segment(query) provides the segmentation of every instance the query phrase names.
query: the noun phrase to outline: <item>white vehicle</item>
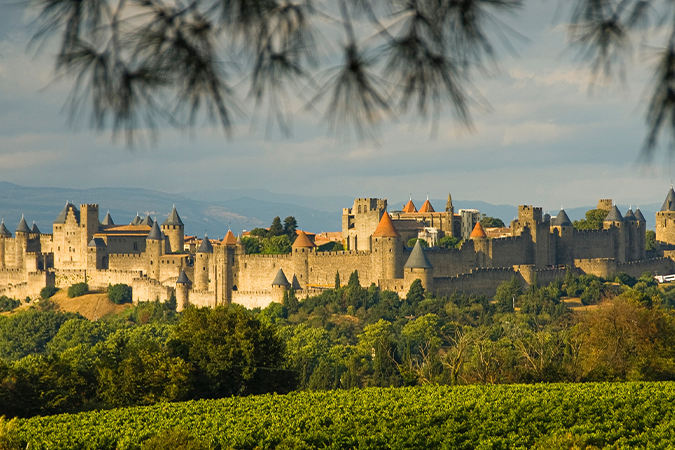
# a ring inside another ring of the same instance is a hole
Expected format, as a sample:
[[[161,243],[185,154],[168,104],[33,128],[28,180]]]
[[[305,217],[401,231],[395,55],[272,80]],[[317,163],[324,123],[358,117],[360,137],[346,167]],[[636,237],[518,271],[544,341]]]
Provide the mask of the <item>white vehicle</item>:
[[[660,283],[672,282],[675,281],[675,274],[671,274],[669,275],[655,275],[654,278]]]

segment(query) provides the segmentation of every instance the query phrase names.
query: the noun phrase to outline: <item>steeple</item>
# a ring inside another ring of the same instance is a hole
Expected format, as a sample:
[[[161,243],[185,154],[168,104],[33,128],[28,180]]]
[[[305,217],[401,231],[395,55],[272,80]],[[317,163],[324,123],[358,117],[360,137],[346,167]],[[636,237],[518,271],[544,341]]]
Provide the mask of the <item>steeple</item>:
[[[569,226],[573,225],[569,218],[565,211],[561,207],[561,209],[557,216],[551,220],[551,225],[554,226]]]
[[[222,242],[222,244],[227,245],[237,245],[237,240],[233,233],[229,229],[228,231],[224,238]]]
[[[277,273],[272,283],[272,286],[283,286],[290,287],[291,285],[289,282],[282,269],[280,268]]]
[[[311,248],[315,247],[315,245],[308,237],[304,231],[300,230],[299,229],[298,234],[292,246],[294,248],[298,248],[302,247],[307,248]]]
[[[114,224],[114,223],[109,212],[110,211],[108,211],[101,224],[105,226],[113,226]]]
[[[141,222],[140,224],[145,225],[152,227],[154,222],[150,215],[148,214]]]
[[[638,221],[642,222],[646,222],[646,220],[643,215],[639,208],[640,207],[638,207],[635,212],[635,217]]]
[[[31,232],[31,233],[36,234],[41,234],[41,233],[36,224],[34,220],[32,225]]]
[[[408,203],[403,207],[403,212],[406,213],[413,213],[417,212],[417,210],[412,200],[412,197],[410,197],[410,199]]]
[[[130,224],[135,226],[141,224],[142,220],[137,211],[137,215],[136,216]]]
[[[448,197],[446,204],[446,212],[453,213],[454,213],[454,207],[452,203],[452,200],[451,195],[449,192]]]

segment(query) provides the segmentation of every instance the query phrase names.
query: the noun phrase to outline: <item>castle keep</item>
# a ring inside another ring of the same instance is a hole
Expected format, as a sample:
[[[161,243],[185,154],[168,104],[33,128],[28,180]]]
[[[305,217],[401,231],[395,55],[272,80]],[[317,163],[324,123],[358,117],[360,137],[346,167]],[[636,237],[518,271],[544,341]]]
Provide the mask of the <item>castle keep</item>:
[[[428,199],[418,211],[411,199],[401,211],[387,212],[387,199],[358,198],[352,207],[343,209],[342,228],[344,251],[321,252],[304,232],[299,231],[290,254],[275,255],[247,254],[240,240],[230,230],[221,241],[203,238],[198,247],[186,245],[184,225],[175,207],[161,224],[148,217],[136,217],[129,225],[115,225],[109,213],[100,221],[98,204],[75,205],[68,203],[55,220],[51,234],[43,234],[22,217],[13,236],[4,223],[0,223],[0,295],[18,298],[37,297],[41,288],[51,284],[63,288],[84,280],[93,288],[104,288],[111,284],[124,283],[132,286],[134,300],[167,300],[175,293],[180,309],[190,305],[205,306],[238,303],[251,308],[279,302],[292,286],[301,298],[334,287],[337,272],[344,281],[356,269],[363,287],[372,284],[405,295],[413,281],[419,278],[427,290],[440,294],[467,291],[492,295],[500,283],[516,275],[526,284],[545,283],[564,276],[567,269],[608,278],[622,271],[637,277],[646,271],[663,274],[675,272],[675,193],[671,187],[661,211],[656,214],[657,251],[648,258],[645,249],[646,222],[639,209],[622,214],[610,200],[601,200],[599,208],[609,210],[601,230],[576,230],[563,209],[554,217],[542,214],[542,208],[525,205],[518,207],[518,218],[511,222],[510,236],[489,239],[478,221],[477,211],[465,210],[456,215],[449,195],[444,212],[436,212]],[[446,235],[466,239],[459,248],[422,247],[418,241],[413,249],[406,246],[410,237],[426,236],[432,243]]]

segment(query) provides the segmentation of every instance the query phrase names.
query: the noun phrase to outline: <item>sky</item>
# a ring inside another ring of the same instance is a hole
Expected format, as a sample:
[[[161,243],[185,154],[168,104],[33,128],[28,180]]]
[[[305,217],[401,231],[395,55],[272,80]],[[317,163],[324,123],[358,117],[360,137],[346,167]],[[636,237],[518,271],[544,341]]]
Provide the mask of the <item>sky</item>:
[[[479,200],[495,204],[531,204],[551,210],[595,204],[599,198],[613,198],[617,203],[636,205],[663,202],[675,169],[662,150],[650,166],[638,163],[644,136],[645,87],[649,81],[648,64],[640,57],[628,68],[626,85],[599,87],[589,93],[589,79],[567,44],[564,27],[556,19],[556,1],[529,0],[517,16],[503,20],[528,39],[510,39],[518,54],[501,51],[498,73],[473,79],[473,92],[487,101],[490,108],[473,108],[474,130],[463,129],[448,115],[441,118],[438,135],[433,139],[427,126],[412,115],[382,126],[377,142],[360,142],[352,136],[335,137],[315,114],[299,113],[294,117],[292,137],[266,133],[262,125],[251,131],[249,119],[243,118],[235,128],[235,135],[227,140],[221,130],[208,125],[198,126],[190,133],[162,129],[156,144],[128,150],[122,142],[113,142],[109,133],[92,131],[84,124],[75,129],[67,126],[63,106],[68,94],[68,84],[54,82],[49,50],[37,55],[27,50],[30,14],[21,7],[6,6],[12,0],[0,0],[0,180],[30,186],[86,188],[91,187],[140,187],[176,193],[216,189],[265,189],[273,192],[313,196],[378,197],[398,201],[409,197],[445,198],[449,191],[456,200]]]

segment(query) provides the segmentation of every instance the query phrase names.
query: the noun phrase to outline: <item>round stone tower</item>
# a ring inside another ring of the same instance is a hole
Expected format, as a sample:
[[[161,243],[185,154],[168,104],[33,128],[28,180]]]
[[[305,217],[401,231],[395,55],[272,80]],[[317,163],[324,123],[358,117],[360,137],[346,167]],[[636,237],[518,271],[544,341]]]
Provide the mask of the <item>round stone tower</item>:
[[[176,291],[177,311],[181,311],[189,306],[189,291],[192,283],[187,276],[184,270],[182,269],[176,282]]]
[[[617,262],[622,263],[627,261],[628,233],[626,223],[621,213],[615,204],[610,210],[603,222],[603,229],[615,229],[614,244],[614,257]]]
[[[479,267],[487,267],[488,265],[489,253],[487,236],[480,222],[477,222],[475,226],[470,235],[470,239],[473,241],[474,247],[476,254],[476,265]]]
[[[287,293],[291,286],[282,269],[280,268],[277,273],[272,283],[272,298],[274,302],[282,303],[285,291]]]
[[[301,289],[305,290],[309,280],[309,256],[314,251],[315,245],[307,236],[304,231],[300,230],[296,239],[292,246],[292,260],[296,279]]]
[[[22,214],[22,218],[15,232],[15,266],[18,268],[24,268],[24,257],[25,253],[26,253],[29,235],[31,231]]]
[[[161,226],[162,232],[168,237],[171,250],[172,253],[182,253],[184,250],[184,225],[180,218],[174,205],[172,210],[168,217]]]
[[[373,267],[377,275],[378,279],[386,279],[403,278],[403,263],[402,265],[403,251],[401,237],[394,225],[388,213],[384,211],[379,223],[371,237],[372,258],[374,263]]]
[[[557,216],[550,219],[550,223],[551,229],[556,230],[558,234],[556,245],[555,261],[559,264],[573,264],[574,258],[574,229],[573,224],[562,207]]]
[[[148,259],[148,264],[147,268],[149,277],[160,281],[160,260],[163,253],[163,244],[164,242],[159,228],[156,222],[154,222],[150,232],[146,239],[146,248],[145,252]]]
[[[0,269],[5,269],[6,265],[5,248],[5,238],[11,238],[12,236],[11,232],[7,229],[4,223],[4,219],[0,223]]]
[[[200,291],[208,290],[209,284],[209,274],[210,260],[213,254],[213,248],[206,234],[196,254],[195,267],[195,274],[194,289]]]
[[[407,288],[417,279],[420,279],[422,285],[426,291],[433,291],[433,267],[427,257],[419,240],[415,244],[415,245],[404,267],[404,282]]]

